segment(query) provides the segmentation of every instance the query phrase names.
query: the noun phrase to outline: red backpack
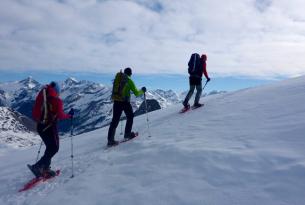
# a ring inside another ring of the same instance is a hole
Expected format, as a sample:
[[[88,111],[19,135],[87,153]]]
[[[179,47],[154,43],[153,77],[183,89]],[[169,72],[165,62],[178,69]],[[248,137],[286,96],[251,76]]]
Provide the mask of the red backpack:
[[[36,98],[33,109],[32,114],[33,119],[37,122],[44,124],[49,124],[55,121],[56,117],[56,116],[53,115],[51,111],[52,109],[52,105],[50,102],[50,98],[52,98],[52,97],[48,95],[49,89],[52,89],[48,86],[50,85],[47,85],[40,91]]]

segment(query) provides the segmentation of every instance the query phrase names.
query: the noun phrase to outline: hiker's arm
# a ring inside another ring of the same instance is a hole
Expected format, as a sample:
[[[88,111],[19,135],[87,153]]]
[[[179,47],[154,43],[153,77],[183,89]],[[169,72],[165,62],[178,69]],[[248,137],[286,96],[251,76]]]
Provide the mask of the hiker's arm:
[[[210,79],[209,78],[206,68],[206,63],[203,63],[203,74],[205,75],[206,79]]]
[[[128,85],[130,89],[134,94],[134,95],[138,97],[139,96],[145,93],[141,90],[138,90],[135,85],[133,81],[130,79],[128,81]]]
[[[68,119],[72,117],[71,115],[64,113],[62,100],[58,99],[57,102],[57,115],[58,119]]]

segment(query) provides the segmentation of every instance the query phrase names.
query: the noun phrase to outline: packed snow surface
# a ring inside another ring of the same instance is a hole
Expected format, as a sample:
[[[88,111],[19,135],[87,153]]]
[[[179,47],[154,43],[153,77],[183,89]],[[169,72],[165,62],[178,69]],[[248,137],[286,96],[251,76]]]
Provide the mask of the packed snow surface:
[[[71,138],[66,138],[61,141],[60,150],[52,162],[53,169],[61,169],[61,175],[26,192],[18,193],[18,189],[34,176],[26,168],[26,163],[34,163],[38,149],[38,145],[26,150],[17,151],[6,148],[1,148],[0,157],[0,204],[7,205],[26,204],[33,205],[37,204],[52,205],[56,204],[93,205],[103,204],[108,205],[215,205],[252,205],[256,204],[277,205],[300,205],[305,203],[305,82],[305,78],[301,77],[266,86],[212,96],[200,100],[205,103],[204,107],[183,114],[179,114],[180,105],[149,113],[150,132],[152,136],[148,138],[146,115],[138,117],[134,120],[134,130],[139,131],[140,136],[133,140],[112,148],[105,149],[108,127],[73,137],[74,151],[74,178],[70,178],[71,174],[71,161],[70,154]],[[116,139],[122,138],[119,125],[117,131]]]

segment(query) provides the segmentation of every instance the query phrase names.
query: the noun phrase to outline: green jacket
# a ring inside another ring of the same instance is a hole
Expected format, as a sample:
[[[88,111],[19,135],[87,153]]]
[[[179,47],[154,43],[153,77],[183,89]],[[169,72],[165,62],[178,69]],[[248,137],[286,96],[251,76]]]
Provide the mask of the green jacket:
[[[130,100],[130,94],[131,96],[130,92],[131,90],[134,94],[134,95],[138,97],[139,96],[145,93],[141,90],[138,90],[135,85],[132,79],[128,76],[128,80],[125,86],[122,91],[124,99],[129,102]]]

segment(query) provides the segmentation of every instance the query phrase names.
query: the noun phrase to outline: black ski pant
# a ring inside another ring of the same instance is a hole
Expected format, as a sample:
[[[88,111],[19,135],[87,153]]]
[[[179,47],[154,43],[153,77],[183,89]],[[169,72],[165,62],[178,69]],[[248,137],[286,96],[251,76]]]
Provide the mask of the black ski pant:
[[[194,92],[194,91],[196,87],[197,92],[195,97],[194,104],[200,103],[199,102],[201,96],[202,90],[202,78],[195,77],[191,76],[189,79],[190,88],[188,93],[183,102],[184,107],[185,106],[189,103],[188,102],[192,96]]]
[[[58,152],[59,148],[59,140],[57,128],[56,124],[49,126],[51,125],[47,125],[39,123],[38,122],[37,129],[38,133],[43,141],[46,147],[44,154],[41,158],[35,165],[35,166],[43,168],[49,168],[49,165],[50,167],[52,157]]]
[[[113,116],[112,121],[110,124],[109,130],[108,133],[108,142],[113,142],[114,140],[115,132],[120,120],[121,115],[124,110],[127,120],[125,128],[125,132],[124,137],[128,137],[127,138],[131,135],[132,126],[133,124],[133,120],[134,116],[132,107],[130,103],[131,102],[126,102],[114,101],[113,108]]]

